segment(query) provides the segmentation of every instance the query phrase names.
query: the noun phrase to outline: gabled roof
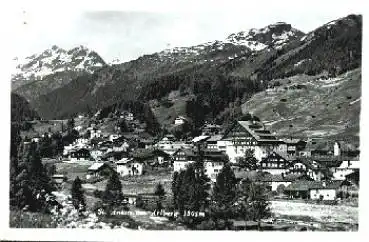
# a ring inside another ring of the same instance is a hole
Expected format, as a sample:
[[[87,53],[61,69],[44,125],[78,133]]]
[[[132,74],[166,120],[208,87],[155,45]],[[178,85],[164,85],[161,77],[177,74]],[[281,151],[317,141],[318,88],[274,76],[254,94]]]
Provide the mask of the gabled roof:
[[[300,180],[302,181],[297,181],[292,183],[288,186],[286,187],[285,191],[308,191],[312,189],[337,189],[341,186],[342,182],[343,181],[331,181],[327,182],[321,181],[314,181]]]
[[[198,136],[192,139],[192,142],[196,143],[199,142],[204,141],[210,138],[210,136],[204,135],[200,135],[202,136]]]
[[[279,159],[283,159],[284,161],[288,161],[286,158],[274,151],[272,152],[267,156],[263,158],[262,159],[261,161],[263,162],[271,158],[275,158],[274,157]]]
[[[222,139],[223,135],[214,135],[212,136],[206,141],[211,142],[215,142]]]
[[[338,168],[343,169],[360,169],[360,165],[359,161],[353,161],[345,160],[347,161],[342,161],[342,162]]]
[[[304,142],[306,141],[296,138],[282,138],[281,140],[287,144],[296,144],[300,142]]]
[[[347,175],[346,176],[346,180],[352,181],[353,182],[357,185],[359,185],[360,175],[360,174],[359,170],[358,170],[354,171],[354,172]]]
[[[183,152],[185,156],[192,157],[194,157],[198,155],[193,151],[195,150],[189,149],[185,149],[181,148],[179,149],[175,152],[174,152],[173,156],[177,155],[181,150]]]
[[[157,149],[138,149],[140,150],[136,150],[133,154],[132,152],[132,157],[138,159],[149,159],[154,157],[159,156],[169,157],[169,155],[165,152],[161,150]]]
[[[292,164],[298,163],[302,163],[303,164],[309,169],[313,170],[322,169],[326,169],[326,166],[323,164],[317,161],[311,159],[307,157],[298,157],[298,158],[292,161]],[[315,163],[317,164],[314,164]]]
[[[135,162],[134,159],[130,158],[122,158],[122,159],[114,163],[117,165],[124,165],[130,163],[141,163],[139,162]]]
[[[105,164],[106,163],[100,162],[95,162],[97,163],[93,163],[88,169],[90,171],[96,171],[103,167]]]
[[[259,142],[268,142],[279,143],[283,141],[278,140],[274,135],[270,133],[270,131],[265,129],[264,125],[260,122],[254,121],[237,121],[237,123],[241,126],[255,139]]]

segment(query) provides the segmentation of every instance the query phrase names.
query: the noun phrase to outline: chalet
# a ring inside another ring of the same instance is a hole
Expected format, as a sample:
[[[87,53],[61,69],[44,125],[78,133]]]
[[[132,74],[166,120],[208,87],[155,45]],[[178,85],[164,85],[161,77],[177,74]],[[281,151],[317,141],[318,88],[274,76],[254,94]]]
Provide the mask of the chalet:
[[[315,200],[334,200],[336,199],[341,186],[342,182],[333,181],[331,182],[326,182],[325,181],[312,185],[309,190],[310,194],[309,195],[310,199]]]
[[[303,180],[307,179],[310,180],[306,175],[294,174],[284,175],[283,173],[281,174],[274,174],[276,175],[269,174],[265,174],[258,179],[260,181],[267,185],[270,191],[275,191],[280,193],[284,191],[284,189],[292,183],[296,181]]]
[[[334,156],[340,156],[351,157],[355,157],[359,156],[360,152],[359,147],[351,143],[343,141],[336,141],[334,144],[333,148],[334,152]]]
[[[172,155],[173,159],[173,164],[174,172],[179,172],[182,170],[186,169],[187,165],[192,163],[196,161],[197,157],[197,154],[191,149],[179,149]]]
[[[220,130],[221,130],[221,126],[220,125],[212,124],[207,124],[203,127],[202,132],[203,130],[203,135],[214,135],[219,134]]]
[[[359,173],[357,171],[356,176],[357,179],[350,179],[350,175],[352,176],[352,175],[356,173],[352,173],[346,177],[346,179],[342,181],[340,187],[338,191],[338,195],[337,196],[344,199],[344,198],[353,197],[358,197],[359,190],[358,181],[358,175]]]
[[[112,150],[116,152],[127,151],[129,147],[129,146],[128,142],[124,142],[120,144],[115,143],[114,145],[113,143],[113,147]]]
[[[309,199],[310,197],[310,191],[311,187],[315,187],[321,184],[317,181],[311,181],[303,180],[301,181],[297,181],[292,183],[285,188],[285,193],[292,199]]]
[[[140,149],[133,153],[132,156],[136,161],[140,161],[145,163],[146,164],[154,165],[158,164],[161,165],[170,161],[170,155],[161,150],[155,149]]]
[[[213,182],[215,182],[217,176],[222,169],[225,163],[228,162],[228,158],[225,153],[219,151],[207,150],[202,150],[201,161],[203,162],[205,173],[211,180]],[[174,172],[178,172],[185,169],[190,164],[200,159],[199,153],[191,149],[179,149],[173,156],[173,162]]]
[[[72,162],[89,161],[90,161],[92,157],[91,158],[90,151],[88,149],[82,148],[83,149],[79,149],[71,151],[68,155],[68,159]]]
[[[333,174],[333,179],[336,180],[345,180],[347,175],[348,175],[356,171],[359,171],[360,165],[358,160],[350,161],[352,160],[345,160],[344,162],[343,160],[339,167],[335,167],[330,169]]]
[[[154,147],[154,140],[152,139],[140,139],[139,144],[139,148],[141,148],[150,149]]]
[[[260,161],[259,169],[264,172],[267,172],[273,175],[278,175],[287,173],[291,164],[292,163],[277,153],[276,152],[272,152],[272,153],[265,157]]]
[[[337,198],[337,194],[342,183],[334,181],[330,182],[320,181],[309,181],[303,180],[301,181],[294,182],[285,188],[285,193],[287,193],[290,198],[299,198],[303,199],[322,200],[334,200]]]
[[[124,158],[128,158],[128,153],[124,151],[118,151],[120,152],[115,151],[111,151],[106,153],[100,158],[105,161],[115,162],[119,161]]]
[[[205,174],[208,176],[212,182],[216,182],[216,178],[217,176],[223,168],[225,163],[228,162],[228,158],[226,154],[222,152],[218,151],[209,150],[205,150],[203,151],[202,160],[204,166],[205,172]]]
[[[278,151],[279,146],[284,142],[277,139],[269,130],[265,129],[264,125],[260,122],[254,121],[236,121],[233,125],[225,134],[222,139],[222,143],[225,147],[226,152],[229,157],[231,162],[236,162],[237,158],[244,156],[247,149],[251,149],[254,150],[255,156],[259,161],[273,151]]]
[[[173,141],[167,137],[164,137],[162,140],[157,143],[155,147],[165,152],[170,155],[172,155],[179,149],[188,149],[192,147],[192,145],[183,141]]]
[[[298,152],[302,150],[305,148],[306,144],[306,142],[300,139],[292,138],[286,138],[281,140],[286,144],[286,153],[287,157],[291,157],[291,158],[295,157],[300,153]]]
[[[291,165],[289,166],[288,171],[286,174],[305,174],[312,179],[316,181],[319,181],[325,177],[325,174],[328,170],[325,166],[314,160],[305,157],[301,157],[297,159],[292,161],[291,160]]]
[[[321,157],[350,157],[352,158],[358,156],[360,152],[358,147],[354,145],[344,141],[336,141],[326,140],[315,138],[308,140],[304,149],[299,151],[299,155],[308,157],[312,157],[316,158]]]
[[[103,154],[103,151],[99,149],[94,149],[90,151],[91,157],[96,160],[100,160]]]
[[[90,133],[90,139],[98,138],[102,137],[102,133],[101,130],[98,129],[94,127],[88,127],[87,129]]]
[[[114,171],[114,170],[111,166],[106,163],[102,162],[95,162],[97,163],[93,163],[88,169],[88,174],[86,175],[86,179],[95,178],[105,177],[109,177]]]
[[[116,170],[119,175],[120,173],[120,176],[139,176],[143,174],[144,163],[143,165],[143,163],[139,161],[135,161],[134,159],[130,158],[124,158],[116,162]]]
[[[207,149],[212,150],[220,150],[218,146],[218,141],[219,141],[222,139],[222,135],[215,135],[213,136],[212,136],[208,139],[206,143],[207,143]]]

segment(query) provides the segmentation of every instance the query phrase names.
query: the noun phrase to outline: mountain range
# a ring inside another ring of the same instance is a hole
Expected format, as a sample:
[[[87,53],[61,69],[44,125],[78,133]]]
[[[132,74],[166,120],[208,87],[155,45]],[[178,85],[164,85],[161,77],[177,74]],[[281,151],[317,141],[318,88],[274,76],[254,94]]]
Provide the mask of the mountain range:
[[[45,52],[28,57],[17,65],[17,70],[12,77],[12,91],[24,97],[43,119],[68,118],[79,113],[93,113],[104,108],[123,106],[118,104],[133,102],[140,102],[148,105],[162,127],[171,124],[178,115],[187,115],[199,125],[206,121],[224,122],[246,112],[254,113],[270,123],[271,129],[282,129],[276,119],[287,120],[296,115],[304,119],[304,115],[319,116],[325,112],[316,107],[316,94],[324,96],[324,101],[337,100],[336,106],[343,100],[352,102],[360,98],[361,88],[362,15],[351,15],[329,22],[308,33],[297,30],[287,23],[279,22],[260,29],[253,29],[231,34],[223,40],[214,41],[188,47],[177,47],[146,55],[124,63],[109,65],[95,52],[81,46],[68,51],[55,46]],[[335,129],[337,121],[347,126],[349,121],[338,117],[342,110],[330,109],[330,115],[326,115],[315,125],[322,125],[323,129]],[[301,94],[301,90],[310,90],[303,93],[306,107],[304,112],[297,114],[291,108],[302,104],[299,98],[290,98]],[[343,116],[348,119],[360,113],[360,101],[356,101],[354,109],[344,109],[348,114]],[[301,131],[305,121],[296,119],[294,132],[303,135],[312,135]],[[358,135],[358,117],[350,127],[350,135]],[[324,88],[335,78],[345,81],[333,88]],[[336,135],[344,133],[346,129],[339,129],[338,133],[324,132],[328,135]],[[350,94],[344,93],[346,83],[350,85]],[[283,108],[280,104],[282,98],[287,100]],[[275,111],[278,103],[284,111]],[[286,129],[281,135],[288,135],[290,129]],[[275,90],[286,90],[285,94]],[[274,93],[273,100],[268,93]],[[304,85],[305,79],[310,85]]]

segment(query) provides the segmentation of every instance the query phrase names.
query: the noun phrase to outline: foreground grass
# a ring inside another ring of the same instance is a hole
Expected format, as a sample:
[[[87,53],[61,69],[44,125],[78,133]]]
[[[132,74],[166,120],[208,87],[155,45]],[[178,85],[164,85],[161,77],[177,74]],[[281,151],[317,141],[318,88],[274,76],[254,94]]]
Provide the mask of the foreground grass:
[[[18,210],[12,210],[10,211],[9,222],[9,226],[12,228],[56,228],[56,224],[53,220],[50,214],[39,213],[35,212],[26,212]]]

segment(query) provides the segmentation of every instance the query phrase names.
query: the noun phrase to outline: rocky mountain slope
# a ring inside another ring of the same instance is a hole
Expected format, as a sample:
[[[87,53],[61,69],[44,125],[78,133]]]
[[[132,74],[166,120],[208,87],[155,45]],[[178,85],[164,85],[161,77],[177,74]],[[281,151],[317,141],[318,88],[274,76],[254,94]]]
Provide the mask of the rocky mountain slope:
[[[69,50],[65,50],[55,45],[39,54],[35,54],[24,59],[15,58],[14,61],[15,70],[12,76],[12,90],[17,93],[23,96],[30,101],[36,100],[38,96],[46,94],[54,90],[67,84],[74,79],[79,76],[91,73],[105,65],[105,63],[97,53],[86,48],[87,47],[80,46]]]
[[[80,75],[69,83],[45,95],[41,95],[31,103],[43,118],[69,117],[79,112],[94,112],[102,108],[124,102],[133,101],[148,103],[159,121],[163,125],[168,124],[178,115],[185,114],[200,124],[207,119],[222,122],[231,116],[236,116],[249,108],[258,113],[257,109],[246,102],[253,100],[266,89],[280,85],[279,81],[288,80],[300,84],[301,78],[317,84],[315,88],[307,86],[310,92],[306,92],[305,101],[314,100],[316,94],[325,95],[324,82],[317,81],[321,75],[327,78],[337,78],[348,71],[357,69],[355,73],[360,73],[362,40],[362,17],[358,15],[351,15],[330,22],[306,34],[293,28],[290,24],[282,23],[273,24],[261,29],[253,29],[249,31],[232,34],[223,40],[210,42],[190,47],[179,47],[144,56],[128,62],[103,67],[90,74]],[[352,86],[352,98],[360,97],[360,84]],[[357,74],[352,78],[361,84],[361,75]],[[282,98],[277,97],[272,100],[271,106],[276,105],[275,101]],[[266,117],[267,121],[274,121],[274,116]],[[337,115],[333,113],[331,120],[336,120]],[[343,96],[337,91],[336,96]]]
[[[309,76],[304,74],[281,79],[277,79],[273,80],[275,87],[267,89],[254,95],[246,102],[242,106],[243,112],[249,112],[259,117],[272,130],[283,136],[303,137],[326,136],[355,137],[359,136],[361,85],[361,69],[358,68],[333,78],[322,75]]]
[[[27,101],[22,97],[17,94],[13,93],[11,93],[11,121],[14,122],[24,121],[29,120],[38,119],[39,117],[37,113],[32,109]]]
[[[224,41],[215,41],[189,47],[177,47],[149,55],[145,55],[135,60],[128,62],[103,68],[89,76],[81,76],[69,84],[48,95],[40,97],[34,105],[40,113],[47,118],[65,116],[72,114],[77,110],[86,109],[96,109],[123,100],[140,100],[147,101],[153,99],[161,99],[173,90],[179,89],[194,93],[198,92],[210,85],[214,85],[218,93],[222,92],[220,82],[224,83],[230,91],[224,103],[217,108],[222,109],[228,104],[228,99],[234,99],[235,82],[243,82],[245,86],[243,90],[254,93],[258,84],[250,83],[245,79],[234,78],[228,76],[230,61],[243,56],[250,56],[255,53],[266,48],[280,48],[288,41],[301,38],[303,33],[292,28],[290,24],[278,23],[259,30],[252,29],[248,33],[242,32],[228,36]],[[63,100],[64,93],[68,93],[70,101],[67,106]],[[218,94],[217,99],[222,99]],[[74,100],[78,100],[78,104]]]

